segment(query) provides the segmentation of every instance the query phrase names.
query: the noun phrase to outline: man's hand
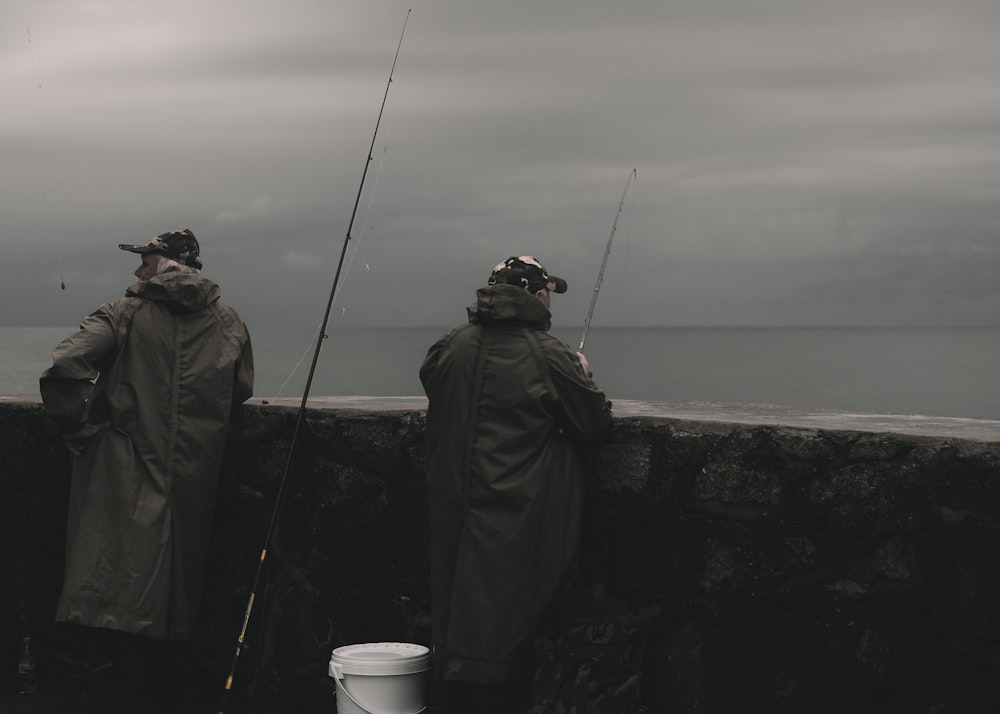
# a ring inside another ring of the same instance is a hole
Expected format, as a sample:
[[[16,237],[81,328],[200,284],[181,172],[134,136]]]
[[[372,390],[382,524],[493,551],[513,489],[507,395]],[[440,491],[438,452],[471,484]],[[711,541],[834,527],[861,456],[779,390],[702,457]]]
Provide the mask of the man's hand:
[[[63,440],[71,454],[75,457],[81,455],[84,451],[87,441],[92,437],[110,426],[110,421],[106,421],[98,424],[86,424],[80,429],[74,432],[63,435]]]
[[[589,362],[586,357],[583,353],[578,351],[576,354],[579,360],[584,373],[588,377],[592,377],[593,374],[589,366]]]

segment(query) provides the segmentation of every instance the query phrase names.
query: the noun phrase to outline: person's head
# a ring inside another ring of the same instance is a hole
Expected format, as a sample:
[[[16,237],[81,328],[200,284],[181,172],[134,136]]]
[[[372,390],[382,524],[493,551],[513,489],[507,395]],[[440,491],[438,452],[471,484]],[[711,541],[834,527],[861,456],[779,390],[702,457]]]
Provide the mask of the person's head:
[[[120,249],[142,255],[142,264],[134,273],[137,278],[144,281],[162,273],[174,271],[197,273],[203,265],[200,256],[200,247],[196,238],[189,229],[159,234],[144,245],[119,244]]]
[[[488,280],[488,285],[507,284],[523,288],[535,295],[545,304],[546,308],[550,308],[550,292],[565,293],[567,289],[567,282],[561,278],[550,276],[544,266],[535,258],[531,256],[513,256],[495,266]]]

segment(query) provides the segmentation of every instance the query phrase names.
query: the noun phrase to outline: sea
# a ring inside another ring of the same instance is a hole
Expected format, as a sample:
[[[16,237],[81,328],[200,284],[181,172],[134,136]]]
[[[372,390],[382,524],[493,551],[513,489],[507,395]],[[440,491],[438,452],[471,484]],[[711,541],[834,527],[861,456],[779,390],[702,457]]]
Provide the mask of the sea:
[[[866,414],[889,414],[1000,419],[1000,327],[959,328],[808,328],[594,327],[589,330],[584,348],[596,381],[611,399],[682,402],[715,402],[771,405]],[[327,328],[309,392],[310,396],[422,396],[418,371],[427,349],[448,327],[356,328]],[[302,397],[315,352],[317,327],[260,326],[251,328],[256,375],[255,396],[265,399]],[[50,363],[51,348],[76,328],[71,327],[0,327],[0,396],[37,395],[38,376]],[[552,332],[575,350],[581,339],[580,329],[554,327]]]

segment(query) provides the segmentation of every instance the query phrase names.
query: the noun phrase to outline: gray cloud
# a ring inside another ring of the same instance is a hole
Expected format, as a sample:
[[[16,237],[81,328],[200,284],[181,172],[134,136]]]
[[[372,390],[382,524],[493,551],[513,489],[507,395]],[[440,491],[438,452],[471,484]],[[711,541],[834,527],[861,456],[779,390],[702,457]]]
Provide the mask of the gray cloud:
[[[997,128],[1000,8],[990,1],[802,3],[798,1],[470,3],[440,0],[414,5],[352,235],[335,319],[345,324],[452,325],[496,261],[510,254],[534,253],[572,286],[555,304],[557,323],[582,321],[622,190],[633,166],[639,171],[621,220],[594,324],[998,324],[1000,143]],[[7,13],[8,40],[0,48],[0,78],[5,94],[2,158],[4,268],[0,294],[0,324],[70,324],[131,282],[132,261],[113,246],[186,225],[204,244],[207,271],[251,323],[309,323],[321,317],[350,217],[406,8],[390,2],[138,3],[115,0],[41,5],[20,0]]]

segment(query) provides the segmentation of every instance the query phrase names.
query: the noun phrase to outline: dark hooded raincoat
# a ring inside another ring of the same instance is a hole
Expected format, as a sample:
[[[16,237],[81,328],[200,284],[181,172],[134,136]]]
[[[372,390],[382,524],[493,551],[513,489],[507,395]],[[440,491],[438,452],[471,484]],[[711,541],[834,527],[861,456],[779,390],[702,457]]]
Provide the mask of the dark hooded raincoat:
[[[430,348],[419,374],[429,401],[427,423],[431,542],[431,583],[433,634],[441,675],[447,680],[489,684],[504,684],[523,663],[523,653],[547,611],[566,590],[579,546],[584,487],[581,444],[603,438],[612,426],[610,403],[583,370],[574,352],[548,332],[551,316],[544,304],[527,290],[506,284],[479,289],[476,304],[469,308],[469,323],[452,330]]]
[[[168,272],[132,286],[123,298],[103,305],[53,351],[53,363],[39,381],[46,412],[68,433],[83,424],[110,420],[110,427],[90,439],[83,454],[74,459],[69,506],[65,576],[56,620],[168,639],[191,639],[198,614],[218,484],[231,415],[252,393],[253,365],[248,331],[235,311],[219,302],[219,286],[198,274]],[[99,372],[103,385],[88,414],[87,401]]]

